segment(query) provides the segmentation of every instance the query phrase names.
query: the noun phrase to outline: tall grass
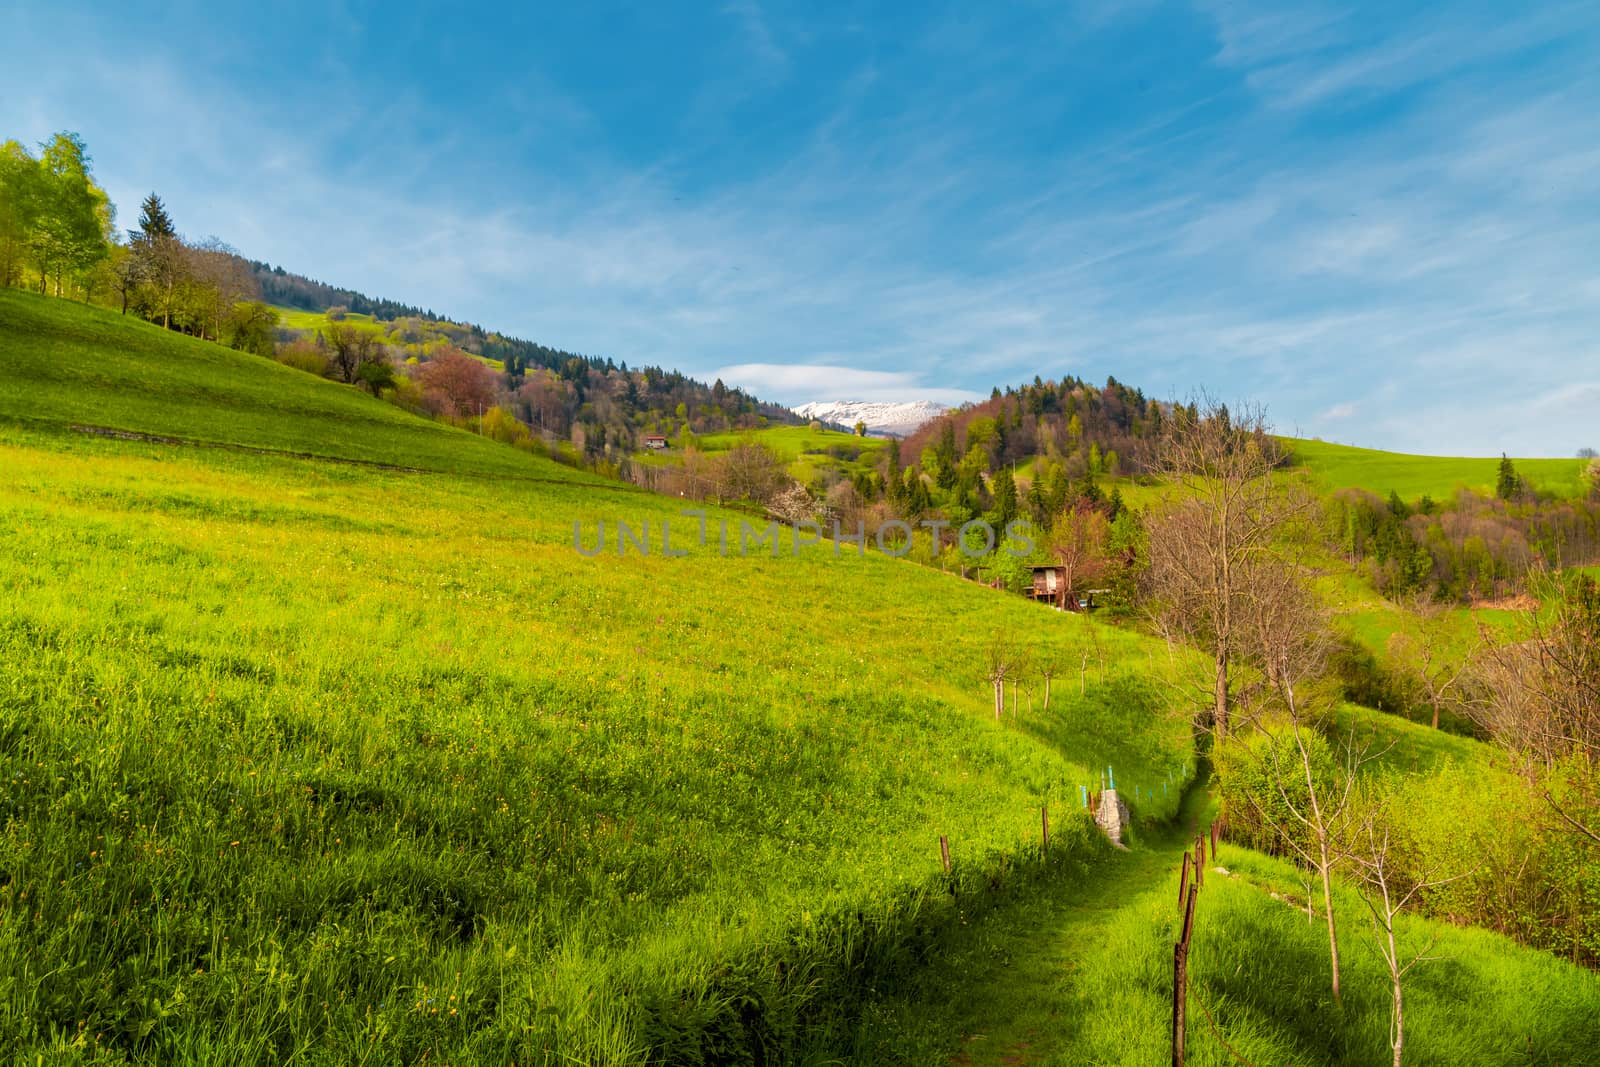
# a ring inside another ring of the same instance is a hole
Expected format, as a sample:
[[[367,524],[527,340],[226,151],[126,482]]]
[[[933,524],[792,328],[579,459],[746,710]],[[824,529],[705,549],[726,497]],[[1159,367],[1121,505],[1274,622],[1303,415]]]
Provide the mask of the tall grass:
[[[1387,971],[1373,946],[1367,912],[1351,889],[1336,893],[1345,967],[1343,1009],[1334,1005],[1328,988],[1326,935],[1318,920],[1307,922],[1304,884],[1294,867],[1239,848],[1224,845],[1215,862],[1231,874],[1208,873],[1200,895],[1189,967],[1188,1062],[1204,1067],[1238,1064],[1223,1042],[1253,1064],[1375,1064],[1389,1062],[1390,999]],[[1401,920],[1402,951],[1439,957],[1419,965],[1406,979],[1406,1063],[1417,1065],[1573,1064],[1591,1062],[1600,1036],[1600,977],[1486,931],[1465,929],[1415,917]],[[1089,1007],[1079,1051],[1061,1063],[1159,1064],[1169,1062],[1173,940],[1179,920],[1175,876],[1115,917],[1100,955],[1082,962],[1078,1000]]]
[[[581,557],[571,549],[572,522],[666,520],[676,503],[619,489],[475,476],[471,438],[457,477],[81,437],[9,424],[0,441],[0,1027],[30,1056],[153,1062],[705,1062],[804,1061],[842,1034],[871,976],[913,965],[940,929],[1000,885],[1073,871],[1099,850],[1078,795],[1110,763],[1125,789],[1141,783],[1140,817],[1162,819],[1176,804],[1159,786],[1191,757],[1184,710],[1166,708],[1149,672],[1165,670],[1166,651],[1126,632],[1101,631],[1108,662],[1079,688],[1058,678],[1048,716],[1036,685],[1003,722],[994,722],[981,660],[995,630],[1070,662],[1094,625],[903,562],[812,547],[798,556],[727,558],[684,537],[688,558]],[[275,430],[322,451],[343,447],[316,414],[322,384],[302,378],[313,414]],[[1035,846],[1040,803],[1054,811],[1052,864],[1041,864]],[[937,835],[949,835],[957,867],[948,879],[938,865]],[[61,419],[84,418],[63,389]],[[174,423],[202,417],[177,404]]]

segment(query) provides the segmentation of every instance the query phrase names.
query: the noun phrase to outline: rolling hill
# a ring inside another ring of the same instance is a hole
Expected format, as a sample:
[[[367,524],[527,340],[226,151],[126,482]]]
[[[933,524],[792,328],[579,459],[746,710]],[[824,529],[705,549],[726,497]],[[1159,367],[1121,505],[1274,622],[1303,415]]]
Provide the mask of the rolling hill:
[[[1040,1017],[1127,1001],[1141,1021],[1160,1015],[1159,964],[1170,929],[1169,824],[1197,806],[1195,742],[1179,685],[1183,650],[876,553],[774,540],[740,553],[740,514],[706,508],[706,536],[675,500],[631,489],[400,411],[363,393],[96,309],[0,290],[0,972],[0,1029],[29,1062],[711,1063],[880,1062],[885,1018],[910,1019],[918,1031],[887,1040],[943,1060],[962,1041],[919,996],[954,946],[1062,947],[1071,988],[1032,991]],[[1241,849],[1223,854],[1251,883],[1213,891],[1215,930],[1276,963],[1257,973],[1221,946],[1198,963],[1253,1051],[1317,1059],[1322,1016],[1308,989],[1277,995],[1315,947],[1260,889],[1289,882],[1282,869]],[[1457,996],[1505,1018],[1521,1010],[1529,982],[1573,1024],[1529,1028],[1527,1046],[1548,1059],[1585,1046],[1593,975],[1486,933],[1442,931],[1471,963],[1451,971],[1451,994],[1418,996],[1421,1032],[1442,1034]],[[1082,791],[1111,769],[1135,815],[1135,854],[1114,854],[1082,810]],[[1063,1033],[1065,1063],[1112,1056],[1119,1034],[1153,1046],[1160,1029],[1102,1011]],[[1053,691],[1030,669],[997,719],[986,674],[995,641],[1057,670]],[[1383,719],[1464,781],[1483,746]],[[1044,941],[1009,924],[1025,912],[1033,926],[1086,893],[1100,908]],[[1376,1047],[1382,1007],[1366,999],[1336,1034],[1353,1049]],[[796,429],[774,441],[796,460],[836,437]],[[1223,1062],[1221,1047],[1197,1035],[1196,1062]],[[643,533],[651,552],[620,542],[618,523]],[[962,997],[1014,1017],[1017,1000]],[[1040,848],[1041,805],[1050,811],[1050,850]]]
[[[1321,489],[1362,488],[1386,497],[1392,490],[1410,503],[1425,495],[1436,501],[1446,501],[1459,486],[1490,494],[1494,491],[1498,460],[1486,458],[1420,456],[1366,449],[1306,439],[1287,439],[1294,458],[1307,469]],[[1584,491],[1582,473],[1587,461],[1579,459],[1513,459],[1517,471],[1534,489],[1563,496],[1575,496]]]
[[[1170,817],[1193,756],[1184,714],[1168,715],[1148,677],[1169,660],[1153,643],[897,560],[814,549],[724,556],[670,500],[588,480],[550,462],[409,416],[352,390],[90,308],[0,292],[0,707],[1,1029],[27,1050],[64,1055],[80,1037],[110,1060],[179,1061],[226,1053],[236,1062],[475,1062],[698,1060],[752,1047],[784,1060],[842,1040],[862,987],[909,965],[927,942],[1012,881],[1053,877],[1101,855],[1078,794],[1108,765],[1141,793],[1140,818]],[[997,723],[981,659],[998,630],[1035,655],[1072,663],[1091,637],[1101,656],[1083,683],[1059,680],[1047,713],[1037,685]],[[576,553],[573,527],[620,521],[671,532],[687,557]],[[1055,815],[1048,863],[1036,845],[1041,803]],[[80,425],[106,426],[160,440],[81,435]],[[948,836],[956,865],[940,870],[937,836]]]

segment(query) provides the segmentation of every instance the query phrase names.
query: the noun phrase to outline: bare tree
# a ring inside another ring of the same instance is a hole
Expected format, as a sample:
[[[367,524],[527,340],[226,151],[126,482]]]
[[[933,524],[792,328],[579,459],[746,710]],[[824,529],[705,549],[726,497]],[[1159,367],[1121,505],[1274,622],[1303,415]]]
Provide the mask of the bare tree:
[[[1474,670],[1481,692],[1468,707],[1475,720],[1522,763],[1528,777],[1539,783],[1544,800],[1566,829],[1600,844],[1600,687],[1600,583],[1586,576],[1546,579],[1535,585],[1542,601],[1554,601],[1555,609],[1542,618],[1539,607],[1527,612],[1522,639],[1505,645],[1486,639]],[[1581,811],[1557,800],[1549,784],[1563,775],[1570,779]]]
[[[1340,843],[1350,826],[1352,794],[1360,765],[1367,757],[1350,738],[1345,744],[1343,765],[1329,768],[1325,758],[1319,758],[1318,707],[1307,697],[1306,684],[1322,674],[1332,643],[1330,621],[1294,562],[1269,559],[1257,566],[1241,637],[1244,652],[1261,668],[1265,681],[1258,700],[1242,705],[1250,722],[1267,740],[1263,762],[1280,810],[1287,813],[1291,824],[1275,827],[1281,840],[1319,875],[1330,954],[1331,989],[1336,1002],[1342,1003],[1340,954],[1331,878],[1342,856]],[[1270,819],[1270,813],[1257,806],[1260,817]],[[1290,748],[1288,766],[1284,757],[1283,748]]]
[[[1439,958],[1428,954],[1434,945],[1433,939],[1419,952],[1409,956],[1403,951],[1397,929],[1398,917],[1425,891],[1451,882],[1462,876],[1438,877],[1431,871],[1414,878],[1404,878],[1394,857],[1390,823],[1384,805],[1378,802],[1368,810],[1357,827],[1348,854],[1348,860],[1362,887],[1362,899],[1368,909],[1378,950],[1387,967],[1391,988],[1391,1014],[1390,1041],[1394,1067],[1401,1067],[1405,1041],[1403,980],[1416,965]]]
[[[1046,652],[1038,656],[1036,670],[1043,682],[1043,704],[1042,711],[1048,712],[1051,692],[1051,685],[1054,675],[1059,672],[1060,666],[1059,662],[1053,654]]]
[[[1062,580],[1057,603],[1058,607],[1077,610],[1077,591],[1081,583],[1094,581],[1103,576],[1109,565],[1107,550],[1109,524],[1104,513],[1080,501],[1072,506],[1058,518],[1050,533],[1049,550],[1061,566]]]
[[[1442,708],[1460,703],[1456,699],[1465,678],[1470,657],[1450,657],[1449,613],[1445,606],[1430,597],[1419,594],[1408,599],[1404,606],[1417,620],[1416,636],[1396,632],[1390,640],[1390,651],[1409,661],[1432,711],[1431,726],[1439,729]]]
[[[985,679],[992,686],[996,720],[1002,719],[1004,710],[1006,680],[1017,671],[1018,653],[1005,629],[997,629],[987,651],[985,667]]]
[[[1157,445],[1153,468],[1167,483],[1170,495],[1150,526],[1149,604],[1165,632],[1181,634],[1211,654],[1209,677],[1211,722],[1219,737],[1228,735],[1231,708],[1230,673],[1239,652],[1240,631],[1260,563],[1289,523],[1309,506],[1308,498],[1285,491],[1273,477],[1284,456],[1278,441],[1270,435],[1263,411],[1248,407],[1238,416],[1208,396],[1190,410],[1178,405],[1170,429]]]
[[[746,438],[718,457],[717,464],[721,469],[721,490],[719,494],[732,499],[747,499],[759,502],[766,502],[789,480],[785,464],[770,446],[753,438]]]
[[[260,298],[260,286],[249,264],[230,246],[213,236],[183,249],[182,312],[189,328],[199,335],[217,339],[221,337],[223,320],[238,302]]]
[[[1012,715],[1015,720],[1017,716],[1019,695],[1022,688],[1023,680],[1029,675],[1031,657],[1027,649],[1018,647],[1014,650],[1011,663],[1007,673],[1013,681],[1012,688]]]

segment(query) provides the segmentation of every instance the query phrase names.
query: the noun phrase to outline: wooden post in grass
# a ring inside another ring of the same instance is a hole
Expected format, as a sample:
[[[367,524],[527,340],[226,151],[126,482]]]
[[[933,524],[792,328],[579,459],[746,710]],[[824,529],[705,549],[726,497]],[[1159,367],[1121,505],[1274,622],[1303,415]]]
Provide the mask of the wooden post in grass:
[[[1190,885],[1184,904],[1184,917],[1180,938],[1174,945],[1174,975],[1172,1021],[1172,1062],[1175,1067],[1183,1067],[1185,1055],[1187,961],[1193,927],[1197,885]]]
[[[1220,820],[1212,822],[1210,829],[1210,835],[1211,853],[1214,859],[1216,854],[1219,838]]]
[[[1173,1067],[1184,1067],[1186,963],[1185,950],[1182,942],[1174,942],[1174,987],[1172,1007],[1171,1032],[1172,1062]]]
[[[1042,853],[1048,850],[1049,840],[1049,826],[1048,809],[1047,805],[1041,805],[1041,819],[1042,841],[1041,849]]]
[[[1184,919],[1181,929],[1181,941],[1186,955],[1192,937],[1198,886],[1191,884],[1185,903]]]
[[[943,869],[946,874],[950,873],[951,866],[947,835],[940,835],[939,842]]]
[[[1178,902],[1182,907],[1187,891],[1189,878],[1190,856],[1187,850],[1183,855],[1180,870],[1180,882]]]
[[[1203,886],[1203,874],[1205,859],[1205,839],[1202,835],[1196,839],[1194,860],[1195,864],[1195,887]]]

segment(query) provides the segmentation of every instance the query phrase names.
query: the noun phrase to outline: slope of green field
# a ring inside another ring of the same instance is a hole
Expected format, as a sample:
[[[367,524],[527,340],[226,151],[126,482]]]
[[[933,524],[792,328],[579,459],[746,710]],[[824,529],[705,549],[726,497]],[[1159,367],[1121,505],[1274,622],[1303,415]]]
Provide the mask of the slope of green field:
[[[1334,896],[1342,937],[1344,1005],[1336,1008],[1329,993],[1326,933],[1320,918],[1307,922],[1304,879],[1296,867],[1244,849],[1222,847],[1199,894],[1189,968],[1189,1063],[1214,1065],[1238,1063],[1226,1047],[1250,1063],[1373,1064],[1389,1062],[1390,993],[1387,972],[1379,957],[1368,912],[1353,889],[1341,886]],[[1428,955],[1405,979],[1406,1063],[1419,1065],[1587,1063],[1600,1039],[1600,976],[1492,933],[1406,915],[1397,926],[1403,959]],[[1082,1040],[1073,1063],[1108,1062],[1151,1065],[1168,1062],[1172,949],[1178,916],[1175,870],[1170,879],[1118,915],[1098,958],[1084,961]]]
[[[193,442],[309,454],[429,470],[594,483],[598,478],[485,440],[459,429],[418,418],[354,389],[115,313],[9,289],[0,289],[0,419],[59,428],[81,425],[178,438]]]
[[[847,477],[875,470],[886,441],[881,438],[864,438],[831,430],[813,430],[805,426],[776,426],[763,429],[710,434],[698,438],[696,448],[712,454],[730,450],[743,441],[752,440],[770,447],[777,456],[787,464],[789,475],[803,484],[813,485],[822,471],[834,471]],[[635,459],[652,466],[677,466],[683,463],[683,454],[677,447],[661,452],[642,452]]]
[[[1052,887],[1024,892],[982,921],[961,928],[923,970],[882,986],[867,1007],[850,1063],[870,1066],[950,1062],[979,1067],[1075,1067],[1080,1064],[1170,1064],[1172,948],[1181,921],[1176,882],[1181,857],[1210,819],[1198,788],[1181,830],[1163,834],[1101,866],[1065,893]],[[1299,867],[1226,843],[1209,864],[1196,909],[1186,1029],[1187,1063],[1217,1067],[1257,1064],[1371,1064],[1388,1063],[1389,985],[1368,914],[1352,884],[1342,879],[1334,894],[1341,940],[1344,1008],[1332,1003],[1325,927],[1320,913],[1307,922],[1305,877]],[[1600,1036],[1600,976],[1486,930],[1464,929],[1408,913],[1398,924],[1401,951],[1430,955],[1405,977],[1406,1064],[1584,1063]],[[1435,749],[1422,736],[1402,739],[1407,758],[1430,750],[1447,760],[1472,760],[1475,753]]]
[[[314,331],[324,329],[329,323],[325,312],[311,311],[280,306],[273,306],[279,317],[279,324],[282,328],[300,331]],[[373,320],[370,315],[347,313],[344,320],[372,324]]]
[[[1057,678],[1048,712],[1036,678],[1003,722],[994,720],[983,657],[997,630],[1041,661],[1076,662],[1093,624],[905,562],[818,547],[721,555],[714,511],[706,545],[673,501],[612,486],[536,480],[570,473],[277,366],[104,314],[5,293],[0,296],[0,868],[0,1029],[29,1060],[264,1063],[717,1061],[747,1049],[791,1059],[833,1041],[873,976],[910,964],[917,947],[1013,878],[1072,871],[1101,852],[1078,793],[1110,765],[1141,818],[1170,817],[1192,756],[1185,709],[1166,709],[1155,685],[1169,654],[1136,636],[1099,627],[1106,668]],[[432,468],[433,474],[62,433],[70,422]],[[615,521],[650,525],[651,556],[615,552]],[[574,523],[590,547],[597,520],[608,523],[607,552],[590,559],[573,550]],[[1051,865],[1038,861],[1039,804],[1052,807]],[[689,556],[661,556],[662,523]],[[938,835],[949,837],[955,873],[939,869]]]
[[[868,437],[864,438],[831,430],[814,430],[804,426],[781,426],[753,432],[754,438],[769,446],[785,461],[793,462],[805,453],[826,453],[829,447],[860,451],[864,457],[876,457],[886,445],[885,439]],[[732,448],[747,436],[742,431],[719,434],[707,434],[700,438],[700,447],[707,452],[723,451]]]
[[[1410,503],[1425,495],[1437,501],[1447,500],[1456,489],[1463,486],[1488,494],[1495,488],[1499,459],[1483,458],[1417,456],[1352,447],[1305,439],[1286,439],[1297,462],[1306,468],[1320,489],[1362,488],[1386,497],[1392,490]],[[1537,490],[1565,496],[1579,495],[1583,490],[1582,477],[1585,461],[1577,459],[1513,459],[1517,472]]]

